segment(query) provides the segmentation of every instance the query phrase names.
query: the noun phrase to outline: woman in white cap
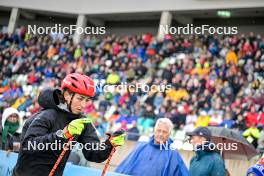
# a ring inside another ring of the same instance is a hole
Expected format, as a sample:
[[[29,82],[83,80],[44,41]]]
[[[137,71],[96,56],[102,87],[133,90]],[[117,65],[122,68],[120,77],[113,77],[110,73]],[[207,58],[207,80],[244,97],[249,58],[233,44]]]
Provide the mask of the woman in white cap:
[[[22,131],[23,121],[23,120],[16,108],[10,107],[6,109],[5,109],[3,113],[2,120],[2,128],[3,126],[2,133],[1,141],[2,145],[2,150],[11,150],[17,152],[19,151],[20,145],[20,135]]]

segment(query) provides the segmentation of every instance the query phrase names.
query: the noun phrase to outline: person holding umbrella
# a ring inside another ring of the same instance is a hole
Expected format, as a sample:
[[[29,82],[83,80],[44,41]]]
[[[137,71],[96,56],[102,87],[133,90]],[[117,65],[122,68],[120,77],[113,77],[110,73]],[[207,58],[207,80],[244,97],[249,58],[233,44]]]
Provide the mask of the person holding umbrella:
[[[191,159],[190,163],[189,172],[190,176],[212,176],[210,175],[217,176],[225,176],[225,167],[224,162],[219,153],[214,150],[214,145],[211,141],[211,134],[210,130],[206,127],[199,127],[194,130],[194,131],[186,133],[190,138],[189,142],[193,145],[196,155]]]
[[[51,88],[46,89],[41,92],[38,98],[39,103],[43,109],[41,110],[25,123],[27,128],[23,128],[22,135],[21,147],[16,165],[13,171],[13,176],[44,176],[51,175],[62,176],[66,163],[71,151],[68,145],[69,141],[78,142],[84,146],[82,152],[87,160],[97,162],[103,162],[109,157],[113,148],[124,144],[124,134],[122,134],[111,136],[104,142],[100,142],[95,129],[92,124],[92,120],[81,114],[85,106],[90,99],[96,95],[96,86],[92,79],[85,75],[77,73],[71,73],[64,78],[61,85],[61,89]],[[37,148],[32,148],[32,144],[36,144]],[[55,143],[55,149],[50,146]],[[40,147],[44,145],[45,146],[44,150]],[[67,147],[65,150],[65,143]]]

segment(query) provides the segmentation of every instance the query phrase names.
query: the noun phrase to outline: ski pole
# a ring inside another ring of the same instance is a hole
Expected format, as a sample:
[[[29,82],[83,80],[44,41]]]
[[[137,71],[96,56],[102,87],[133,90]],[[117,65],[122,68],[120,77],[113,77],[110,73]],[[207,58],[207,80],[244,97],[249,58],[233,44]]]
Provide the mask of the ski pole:
[[[115,153],[116,149],[116,148],[114,145],[111,151],[111,153],[110,153],[105,165],[102,173],[101,176],[104,176],[109,165],[113,155]],[[107,133],[105,134],[109,136],[109,140],[111,140],[112,137],[115,137],[119,135],[121,135],[125,132],[122,130],[116,132],[112,135],[109,133]]]
[[[53,176],[58,166],[62,160],[66,152],[67,151],[68,151],[70,144],[70,143],[73,139],[75,137],[70,137],[72,138],[68,138],[70,139],[68,140],[66,145],[64,149],[63,147],[63,149],[57,160],[54,165],[48,176]]]
[[[113,147],[109,156],[105,165],[102,173],[101,176],[104,176],[109,165],[113,155],[114,154],[116,150],[115,147]]]

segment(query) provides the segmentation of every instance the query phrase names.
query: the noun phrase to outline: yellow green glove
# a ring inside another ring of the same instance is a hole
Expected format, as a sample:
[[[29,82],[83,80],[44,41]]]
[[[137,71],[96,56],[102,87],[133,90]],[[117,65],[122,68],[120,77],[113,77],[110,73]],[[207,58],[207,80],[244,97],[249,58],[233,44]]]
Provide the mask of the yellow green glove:
[[[110,139],[109,139],[111,143],[114,147],[119,146],[120,146],[124,145],[125,139],[126,134],[122,131],[117,131],[119,132],[116,132],[112,135],[111,135]]]
[[[122,135],[114,137],[111,138],[110,141],[112,145],[116,147],[116,146],[120,146],[124,145],[125,139],[125,134],[122,134]]]
[[[85,126],[84,125],[84,124],[91,123],[92,123],[92,119],[88,118],[80,118],[82,119],[77,119],[70,122],[69,125],[66,126],[63,131],[64,137],[67,139],[77,135],[80,135],[82,132]]]

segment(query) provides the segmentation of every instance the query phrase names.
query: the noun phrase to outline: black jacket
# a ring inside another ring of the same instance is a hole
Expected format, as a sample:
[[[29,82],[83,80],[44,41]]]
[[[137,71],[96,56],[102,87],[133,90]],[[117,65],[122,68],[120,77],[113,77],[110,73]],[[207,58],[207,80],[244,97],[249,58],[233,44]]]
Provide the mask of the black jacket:
[[[15,147],[14,146],[15,143],[19,143],[20,141],[20,134],[18,133],[14,133],[13,135],[9,134],[7,136],[7,143],[4,145],[2,145],[2,150],[10,150],[17,153],[18,151],[19,150]]]
[[[45,149],[41,150],[44,144],[50,143],[65,144],[67,140],[56,135],[56,132],[63,129],[66,126],[73,120],[79,118],[83,117],[80,115],[75,115],[71,113],[61,106],[58,98],[61,94],[60,90],[56,89],[44,89],[40,94],[38,100],[43,109],[27,121],[22,132],[21,148],[19,152],[18,160],[13,172],[13,176],[47,176],[51,170],[62,150],[62,148],[58,148],[54,150],[50,145],[46,145]],[[90,161],[97,162],[101,162],[105,161],[108,157],[112,149],[111,143],[107,140],[101,144],[92,124],[87,124],[84,130],[80,136],[76,136],[74,140],[84,145],[89,146],[88,150],[83,149],[82,151],[86,159]],[[71,150],[68,150],[65,155],[61,162],[58,166],[54,175],[54,176],[58,176],[62,175],[68,158]],[[101,146],[97,149],[94,147],[96,143]],[[34,146],[39,146],[39,149],[33,150]],[[46,150],[46,146],[48,147]]]

